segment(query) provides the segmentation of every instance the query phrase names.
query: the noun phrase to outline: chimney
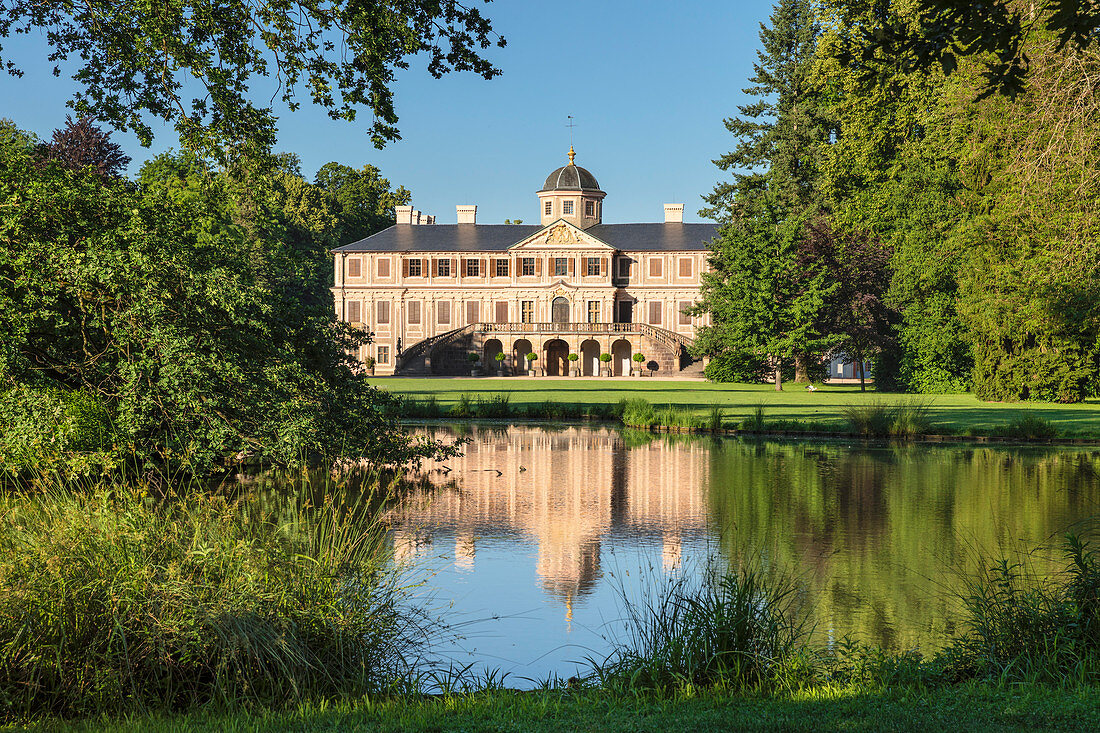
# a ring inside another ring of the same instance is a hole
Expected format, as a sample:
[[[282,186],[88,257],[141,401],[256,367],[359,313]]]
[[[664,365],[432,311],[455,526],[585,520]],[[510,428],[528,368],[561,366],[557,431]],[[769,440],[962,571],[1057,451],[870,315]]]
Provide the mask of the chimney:
[[[664,219],[665,223],[683,223],[684,204],[680,203],[681,204],[664,204]]]
[[[413,207],[410,205],[405,205],[403,206],[396,206],[395,209],[397,224],[413,224],[412,217]]]
[[[412,213],[411,222],[414,225],[420,225],[422,222],[422,216],[420,210],[413,209]]]
[[[477,205],[456,205],[457,221],[458,224],[476,224],[476,217]]]

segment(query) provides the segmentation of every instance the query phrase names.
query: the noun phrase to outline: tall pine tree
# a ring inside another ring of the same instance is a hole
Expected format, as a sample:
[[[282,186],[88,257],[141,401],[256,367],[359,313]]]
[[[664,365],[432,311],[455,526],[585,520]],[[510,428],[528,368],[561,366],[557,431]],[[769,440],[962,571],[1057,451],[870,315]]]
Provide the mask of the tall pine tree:
[[[836,289],[822,269],[799,254],[806,218],[818,200],[818,160],[829,133],[819,114],[816,93],[811,86],[809,72],[820,30],[811,0],[780,0],[770,18],[770,26],[761,25],[761,47],[746,92],[757,100],[739,107],[740,116],[725,120],[726,127],[738,140],[736,148],[713,162],[722,170],[734,172],[731,181],[718,182],[700,213],[724,224],[712,247],[711,274],[704,279],[698,312],[710,312],[713,325],[701,333],[697,350],[706,354],[769,359],[772,366],[777,389],[782,389],[781,372],[784,360],[795,359],[796,375],[803,376],[812,355],[824,352],[837,340],[818,326],[826,297]]]

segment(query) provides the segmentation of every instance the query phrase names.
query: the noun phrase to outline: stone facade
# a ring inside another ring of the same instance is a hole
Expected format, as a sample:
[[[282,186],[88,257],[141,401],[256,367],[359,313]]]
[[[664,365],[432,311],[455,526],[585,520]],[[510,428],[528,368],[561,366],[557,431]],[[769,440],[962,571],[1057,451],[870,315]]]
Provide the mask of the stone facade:
[[[554,172],[539,195],[541,226],[478,225],[475,206],[458,206],[458,225],[416,224],[427,217],[398,212],[399,224],[364,240],[335,250],[334,302],[338,316],[373,333],[373,342],[363,347],[360,359],[374,358],[376,374],[469,374],[468,352],[479,353],[485,372],[502,367],[508,373],[568,374],[571,368],[584,375],[629,375],[634,354],[643,353],[645,372],[671,376],[701,369],[685,352],[705,318],[684,313],[698,298],[700,274],[706,267],[706,243],[714,234],[714,225],[682,223],[682,205],[666,206],[666,223],[602,225],[602,193],[584,168],[575,177],[581,185],[568,189],[571,165]],[[554,177],[566,181],[566,188],[550,188]],[[524,357],[530,352],[538,357],[531,366]],[[611,363],[598,360],[605,353],[613,356]],[[503,364],[494,359],[498,352],[506,354]],[[580,356],[574,363],[566,358],[571,352]]]

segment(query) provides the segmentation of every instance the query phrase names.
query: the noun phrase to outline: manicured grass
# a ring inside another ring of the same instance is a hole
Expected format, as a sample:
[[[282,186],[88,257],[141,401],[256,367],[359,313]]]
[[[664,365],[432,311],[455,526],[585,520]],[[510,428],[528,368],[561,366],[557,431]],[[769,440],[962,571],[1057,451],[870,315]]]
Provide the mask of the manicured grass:
[[[1092,731],[1100,729],[1100,690],[1089,688],[1063,690],[1032,687],[1012,688],[968,685],[926,691],[898,688],[886,691],[822,690],[779,697],[726,696],[711,693],[637,698],[592,692],[493,692],[419,700],[357,701],[322,707],[307,706],[288,712],[257,712],[223,715],[207,713],[170,717],[136,717],[126,721],[95,720],[70,727],[55,723],[39,723],[30,730],[60,730],[136,732],[199,731],[486,731],[527,733],[569,731],[724,731],[747,730],[835,731]]]
[[[719,384],[697,381],[622,379],[469,378],[411,378],[382,377],[370,379],[372,384],[395,393],[420,399],[434,396],[444,408],[457,403],[462,394],[504,393],[509,396],[511,405],[518,410],[547,401],[578,404],[615,403],[622,399],[643,398],[659,408],[667,405],[694,411],[704,417],[714,404],[722,407],[727,421],[740,420],[750,416],[757,405],[764,404],[768,421],[796,421],[842,425],[845,407],[877,402],[888,404],[920,402],[927,405],[932,424],[948,433],[984,435],[1022,415],[1032,413],[1052,423],[1063,437],[1100,437],[1100,398],[1070,405],[1050,403],[986,403],[968,394],[918,395],[860,392],[858,385],[826,386],[811,394],[803,385],[788,384],[782,392],[776,392],[771,385],[739,384]]]

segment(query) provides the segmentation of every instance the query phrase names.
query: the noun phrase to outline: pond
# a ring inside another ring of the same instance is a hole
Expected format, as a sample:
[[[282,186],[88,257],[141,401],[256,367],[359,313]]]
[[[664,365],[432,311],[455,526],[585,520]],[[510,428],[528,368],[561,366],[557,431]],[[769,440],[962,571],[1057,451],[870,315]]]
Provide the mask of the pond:
[[[674,573],[701,573],[709,559],[751,559],[796,575],[810,604],[816,639],[825,645],[845,637],[893,650],[934,651],[954,629],[958,606],[952,593],[960,576],[1005,553],[1028,552],[1027,564],[1043,573],[1062,566],[1060,538],[1069,529],[1089,533],[1100,502],[1100,450],[828,443],[752,442],[726,438],[665,436],[600,427],[547,427],[514,425],[423,429],[440,437],[460,432],[469,439],[463,456],[423,468],[434,490],[406,498],[389,516],[396,557],[430,571],[425,590],[465,637],[440,650],[457,664],[507,673],[511,687],[585,671],[587,659],[603,659],[620,629],[622,598],[642,598]]]

